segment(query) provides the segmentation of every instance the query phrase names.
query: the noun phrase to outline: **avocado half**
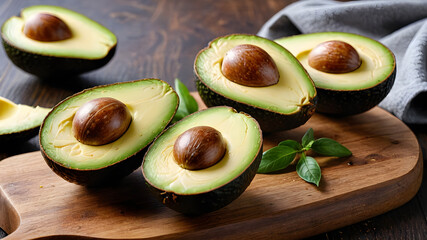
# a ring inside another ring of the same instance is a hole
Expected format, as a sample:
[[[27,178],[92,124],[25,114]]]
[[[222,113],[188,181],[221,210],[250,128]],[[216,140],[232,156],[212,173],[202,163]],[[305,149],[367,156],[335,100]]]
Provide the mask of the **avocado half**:
[[[43,120],[48,113],[52,109],[36,106],[38,107],[34,107],[21,104],[16,104],[6,98],[0,97],[0,144],[10,144],[27,140],[37,135],[38,132]]]
[[[340,32],[322,32],[318,33],[303,34],[274,40],[289,50],[301,63],[305,68],[313,80],[316,86],[318,94],[318,105],[316,111],[330,114],[343,115],[348,115],[362,113],[374,107],[383,100],[390,91],[394,83],[396,72],[396,63],[394,55],[389,49],[377,41],[366,37],[355,34]],[[344,73],[326,73],[315,69],[308,64],[308,56],[311,50],[321,43],[332,40],[337,40],[345,42],[354,47],[358,53],[361,60],[361,66],[352,72]]]
[[[117,43],[117,38],[112,32],[103,26],[83,15],[68,9],[56,6],[41,5],[37,5],[22,9],[20,17],[13,16],[4,23],[1,30],[3,45],[8,56],[15,65],[27,72],[42,78],[76,75],[96,69],[101,67],[108,63],[114,55]],[[38,13],[45,13],[53,15],[61,19],[68,26],[71,31],[71,38],[58,41],[40,41],[31,39],[24,34],[23,29],[27,19]]]
[[[209,43],[208,47],[200,51],[195,59],[194,70],[196,77],[196,84],[199,94],[206,105],[210,107],[224,105],[230,106],[239,111],[246,112],[256,119],[264,132],[269,132],[292,129],[304,124],[314,113],[317,101],[316,89],[313,82],[305,70],[295,57],[283,47],[273,41],[253,35],[235,34],[217,38]],[[248,44],[257,46],[266,51],[272,58],[277,66],[280,77],[278,83],[267,87],[250,87],[241,85],[233,82],[226,78],[221,70],[222,61],[227,51],[234,47],[243,44]]]
[[[72,95],[56,105],[44,120],[39,133],[41,152],[46,162],[53,171],[66,180],[77,184],[90,186],[103,184],[125,176],[129,174],[140,166],[147,146],[151,143],[158,134],[162,132],[174,116],[179,103],[178,96],[169,84],[157,79],[144,79],[135,81],[126,82],[94,87]],[[109,97],[121,101],[129,110],[132,120],[126,132],[118,139],[108,144],[97,146],[86,145],[80,142],[74,137],[72,127],[74,116],[79,107],[90,100],[102,97]]]
[[[229,107],[222,106],[210,108],[190,115],[165,130],[151,145],[144,158],[142,166],[142,171],[151,192],[164,204],[174,210],[189,215],[198,215],[220,209],[239,197],[250,184],[255,175],[261,160],[263,139],[261,130],[256,120],[245,113],[239,113]],[[200,170],[188,170],[180,167],[174,160],[173,150],[175,141],[182,132],[197,126],[208,126],[214,128],[220,132],[226,143],[226,151],[224,157],[214,165]]]

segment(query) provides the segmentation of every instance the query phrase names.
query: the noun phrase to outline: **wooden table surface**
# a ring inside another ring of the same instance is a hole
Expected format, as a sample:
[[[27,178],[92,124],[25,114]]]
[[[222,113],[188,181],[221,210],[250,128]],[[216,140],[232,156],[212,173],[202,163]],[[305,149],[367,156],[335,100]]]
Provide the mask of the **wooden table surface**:
[[[218,36],[234,33],[250,33],[255,34],[265,21],[278,11],[293,1],[255,0],[238,1],[216,0],[195,1],[191,0],[147,0],[109,1],[103,0],[81,1],[71,0],[35,0],[31,1],[15,0],[1,0],[0,5],[0,21],[4,22],[10,16],[19,14],[20,9],[30,5],[43,4],[59,5],[79,12],[88,16],[112,30],[118,37],[118,46],[116,54],[109,64],[100,69],[66,81],[59,76],[53,81],[44,81],[28,74],[15,67],[6,56],[3,49],[0,50],[0,96],[5,97],[17,103],[50,107],[66,97],[82,89],[98,85],[152,77],[161,79],[173,84],[174,78],[180,78],[193,92],[195,88],[193,81],[193,61],[198,51],[206,46],[208,42]],[[403,206],[384,214],[353,225],[315,236],[310,239],[427,239],[427,183],[424,176],[422,185],[417,195]],[[19,146],[0,147],[0,160],[18,154],[39,150],[36,137]],[[427,125],[411,126],[418,139],[425,157],[427,154]],[[0,230],[0,238],[7,234]],[[424,171],[427,165],[425,162]]]

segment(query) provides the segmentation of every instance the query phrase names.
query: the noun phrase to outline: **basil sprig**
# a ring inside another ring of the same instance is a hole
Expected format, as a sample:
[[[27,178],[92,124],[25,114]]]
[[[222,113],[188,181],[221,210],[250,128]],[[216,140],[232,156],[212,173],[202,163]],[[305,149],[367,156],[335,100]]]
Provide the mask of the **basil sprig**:
[[[286,140],[279,143],[278,146],[272,148],[264,152],[262,158],[258,171],[258,173],[269,173],[284,169],[290,165],[299,153],[300,157],[296,165],[296,172],[305,181],[316,184],[318,187],[321,177],[321,169],[314,157],[306,156],[306,151],[310,150],[310,149],[319,154],[327,156],[342,157],[350,156],[352,152],[342,145],[334,140],[327,138],[314,139],[314,131],[310,127],[301,139],[301,144],[294,140]]]
[[[175,90],[177,93],[179,97],[179,106],[175,115],[172,121],[172,123],[176,122],[180,120],[186,116],[197,111],[198,111],[198,105],[196,101],[192,95],[190,93],[187,87],[177,78],[175,80]]]

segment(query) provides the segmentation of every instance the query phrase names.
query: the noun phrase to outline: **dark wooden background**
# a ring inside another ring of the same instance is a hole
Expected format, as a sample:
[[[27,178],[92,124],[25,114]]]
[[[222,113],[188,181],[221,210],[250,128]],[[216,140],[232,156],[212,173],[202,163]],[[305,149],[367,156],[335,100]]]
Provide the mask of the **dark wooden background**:
[[[118,47],[115,57],[108,65],[98,70],[70,79],[59,77],[49,82],[30,75],[15,67],[6,56],[3,49],[0,49],[0,95],[17,103],[50,107],[66,97],[80,90],[97,85],[152,77],[161,79],[173,84],[174,78],[180,78],[192,91],[196,90],[193,83],[193,61],[198,51],[207,45],[209,41],[216,37],[232,33],[256,33],[263,23],[278,11],[294,1],[254,0],[237,1],[221,0],[139,0],[116,1],[98,0],[85,1],[69,0],[0,0],[0,21],[3,22],[12,15],[18,15],[21,8],[38,4],[49,4],[62,6],[77,11],[94,19],[113,31],[118,37]],[[356,224],[312,237],[312,239],[427,239],[427,191],[425,176],[419,193],[410,202],[390,212]],[[38,150],[37,137],[19,146],[0,147],[0,160],[13,155]],[[417,136],[425,157],[427,153],[427,126],[410,126]],[[0,238],[6,234],[0,230]],[[424,171],[427,164],[424,156]]]

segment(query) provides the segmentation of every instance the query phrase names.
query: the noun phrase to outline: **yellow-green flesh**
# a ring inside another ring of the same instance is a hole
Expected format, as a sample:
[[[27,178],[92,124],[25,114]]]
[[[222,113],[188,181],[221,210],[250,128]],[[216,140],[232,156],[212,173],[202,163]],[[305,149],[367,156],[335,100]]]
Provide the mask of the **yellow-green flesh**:
[[[107,166],[127,158],[137,152],[151,142],[165,127],[172,117],[178,104],[178,100],[177,96],[170,86],[166,83],[158,80],[145,80],[141,81],[122,83],[93,89],[84,92],[68,99],[54,109],[51,114],[47,117],[41,131],[41,144],[47,155],[55,161],[65,166],[76,169],[95,169]],[[131,123],[127,131],[117,140],[109,144],[98,146],[92,146],[83,144],[76,140],[72,131],[72,123],[75,112],[85,103],[90,100],[101,97],[112,97],[124,103],[128,108],[132,117]]]
[[[21,17],[12,17],[6,21],[2,27],[2,35],[8,43],[20,49],[25,51],[42,55],[62,57],[72,58],[95,59],[100,59],[106,56],[112,47],[117,44],[117,40],[115,36],[111,31],[94,21],[78,13],[61,7],[42,5],[38,5],[23,9],[21,13]],[[72,32],[72,38],[60,41],[48,42],[37,41],[27,37],[23,32],[25,20],[36,13],[48,13],[58,17],[66,23]]]
[[[380,83],[384,80],[393,72],[395,64],[393,55],[388,49],[378,42],[374,40],[358,35],[347,33],[330,32],[316,33],[300,35],[278,39],[275,41],[280,44],[290,51],[301,63],[308,72],[315,83],[316,87],[327,89],[340,90],[354,90],[365,89],[376,85]],[[327,73],[314,69],[308,65],[308,55],[312,49],[316,47],[319,43],[332,40],[337,40],[345,42],[353,46],[357,51],[362,62],[361,66],[354,71],[347,73]]]
[[[286,114],[290,114],[299,111],[301,107],[309,103],[316,93],[313,83],[299,63],[287,50],[272,41],[254,36],[244,35],[230,35],[216,40],[211,43],[209,48],[200,53],[195,64],[195,69],[203,83],[216,92],[228,98],[267,110]],[[278,83],[274,85],[266,87],[251,87],[240,85],[229,80],[222,74],[221,65],[226,52],[236,46],[243,44],[249,44],[258,46],[267,52],[273,59],[278,69],[280,77]]]
[[[217,188],[229,182],[238,176],[252,163],[260,148],[262,142],[258,125],[254,119],[244,114],[237,113],[230,108],[226,107],[216,107],[192,115],[179,122],[168,130],[154,142],[144,159],[143,168],[144,176],[153,186],[166,191],[171,191],[180,194],[192,194],[204,192]],[[173,155],[173,145],[178,136],[185,131],[196,126],[210,126],[220,131],[226,143],[226,152],[224,157],[216,164],[210,167],[199,170],[191,170],[183,169],[175,163]]]
[[[0,97],[0,134],[8,134],[16,132],[20,132],[25,130],[34,128],[40,126],[43,120],[50,110],[49,108],[35,107],[20,104],[16,104],[5,98]]]

